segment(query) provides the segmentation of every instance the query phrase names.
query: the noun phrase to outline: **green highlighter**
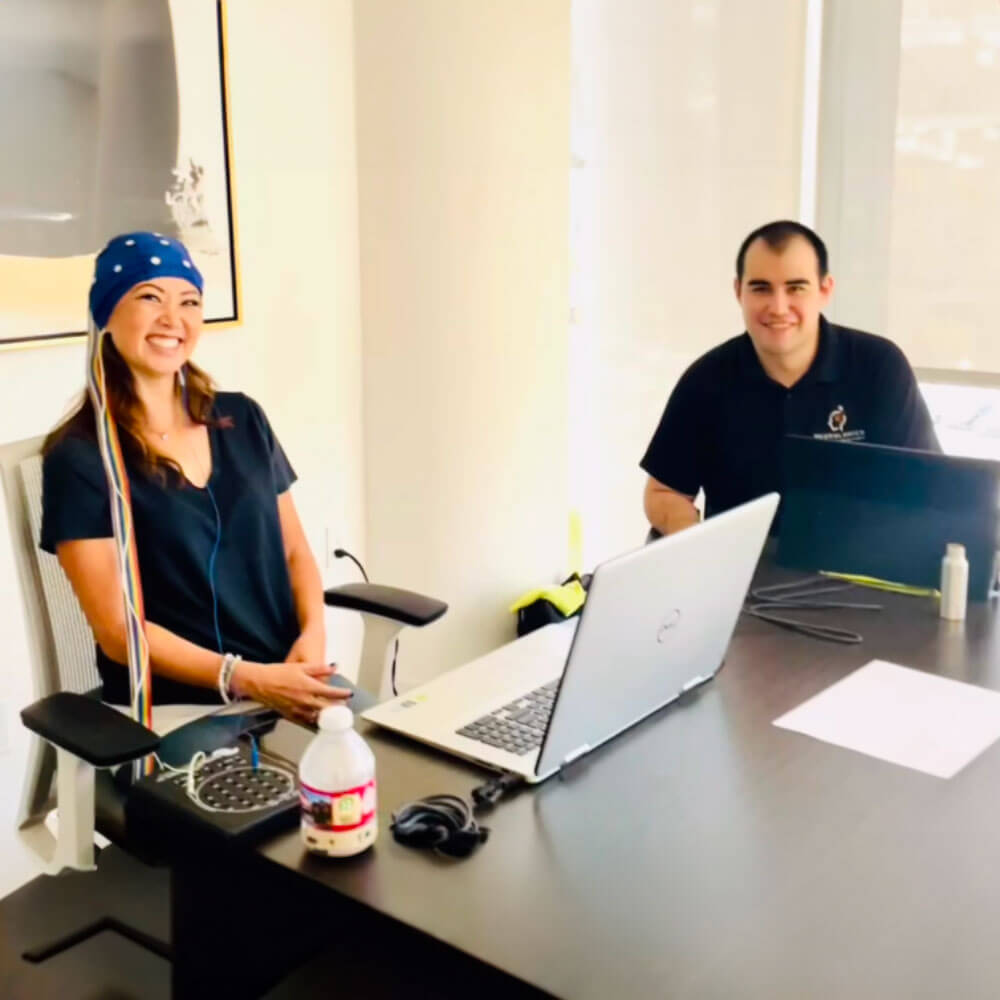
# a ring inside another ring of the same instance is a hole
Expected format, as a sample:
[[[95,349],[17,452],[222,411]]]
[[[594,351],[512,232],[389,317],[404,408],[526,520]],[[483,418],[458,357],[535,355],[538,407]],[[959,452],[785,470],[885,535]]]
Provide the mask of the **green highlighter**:
[[[852,583],[857,585],[910,596],[940,598],[940,591],[933,588],[918,587],[867,576],[827,571],[821,571],[821,575],[834,579]]]

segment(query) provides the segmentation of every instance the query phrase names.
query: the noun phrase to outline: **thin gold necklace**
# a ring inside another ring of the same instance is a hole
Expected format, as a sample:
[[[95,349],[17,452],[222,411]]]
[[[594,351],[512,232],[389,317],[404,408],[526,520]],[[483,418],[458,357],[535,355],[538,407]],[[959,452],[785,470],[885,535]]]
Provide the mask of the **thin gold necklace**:
[[[167,441],[172,433],[174,433],[178,430],[178,426],[176,426],[167,431],[161,432],[149,427],[149,432],[153,435],[157,437],[162,441]]]
[[[211,443],[209,439],[209,464],[207,470],[196,449],[193,453],[187,446],[184,450],[184,457],[189,460],[196,471],[199,479],[205,478],[206,483],[210,479],[212,458],[211,453]],[[170,432],[153,432],[164,441],[168,439]],[[185,477],[189,482],[194,482],[184,473]],[[198,488],[204,488],[204,484],[202,486]]]

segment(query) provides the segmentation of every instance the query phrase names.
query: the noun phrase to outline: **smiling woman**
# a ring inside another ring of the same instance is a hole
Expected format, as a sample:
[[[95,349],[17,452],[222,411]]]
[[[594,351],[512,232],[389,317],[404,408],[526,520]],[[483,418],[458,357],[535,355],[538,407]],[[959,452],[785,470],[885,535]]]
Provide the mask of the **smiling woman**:
[[[176,370],[178,359],[185,360],[193,350],[201,329],[202,317],[201,291],[189,281],[181,278],[166,277],[137,285],[127,293],[115,308],[116,320],[113,334],[118,351],[128,363],[133,372],[155,377],[159,373]]]
[[[113,238],[98,257],[89,298],[91,315],[89,396],[49,437],[44,448],[42,548],[57,555],[94,633],[105,700],[131,704],[137,717],[151,702],[205,703],[246,695],[299,719],[313,719],[322,707],[350,692],[328,686],[321,580],[290,495],[294,473],[260,406],[241,393],[217,392],[210,378],[190,360],[202,331],[202,278],[182,243],[156,233],[137,232]]]
[[[165,481],[170,470],[204,488],[209,461],[206,427],[213,425],[211,380],[190,359],[202,333],[202,278],[183,245],[158,234],[139,232],[114,238],[98,258],[90,294],[90,308],[97,330],[107,331],[100,348],[111,412],[136,452],[136,458],[145,473]],[[70,419],[50,435],[47,450],[70,431],[96,434],[92,401],[87,399]],[[183,379],[186,399],[178,393]],[[192,446],[201,453],[192,461]]]

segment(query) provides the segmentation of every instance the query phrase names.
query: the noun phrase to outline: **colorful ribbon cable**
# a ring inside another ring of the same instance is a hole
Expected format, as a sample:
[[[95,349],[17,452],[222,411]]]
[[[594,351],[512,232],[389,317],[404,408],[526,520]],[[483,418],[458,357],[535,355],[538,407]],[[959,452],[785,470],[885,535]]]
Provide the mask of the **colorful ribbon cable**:
[[[123,587],[132,717],[148,728],[152,728],[152,697],[148,639],[146,635],[144,607],[134,531],[129,483],[116,425],[108,404],[103,359],[101,347],[106,331],[99,331],[91,320],[88,342],[87,386],[94,409],[98,441],[108,485],[114,533]],[[154,758],[149,756],[133,764],[133,774],[136,779],[154,770]]]

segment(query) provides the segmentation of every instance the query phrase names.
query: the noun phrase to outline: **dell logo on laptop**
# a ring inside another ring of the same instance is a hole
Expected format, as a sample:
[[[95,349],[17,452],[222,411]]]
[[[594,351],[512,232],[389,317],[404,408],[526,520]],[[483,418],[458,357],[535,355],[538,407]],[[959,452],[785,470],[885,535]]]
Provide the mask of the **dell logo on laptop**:
[[[657,632],[657,642],[662,644],[666,641],[668,632],[675,627],[679,623],[681,616],[680,609],[674,608],[667,613]]]

